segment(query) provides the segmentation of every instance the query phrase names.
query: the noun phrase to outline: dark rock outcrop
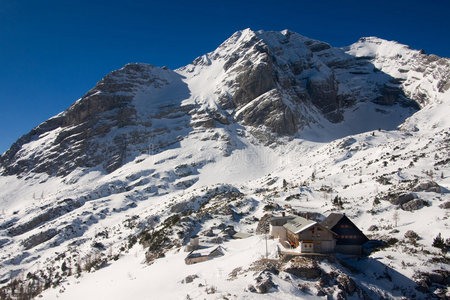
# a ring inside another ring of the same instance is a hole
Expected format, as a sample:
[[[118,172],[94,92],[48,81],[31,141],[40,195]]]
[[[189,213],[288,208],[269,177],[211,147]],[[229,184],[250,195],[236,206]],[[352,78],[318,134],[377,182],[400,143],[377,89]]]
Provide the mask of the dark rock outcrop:
[[[339,106],[337,95],[337,88],[335,85],[335,80],[333,75],[326,77],[317,77],[308,78],[307,85],[307,89],[309,93],[312,103],[332,122],[338,122],[343,120],[342,115],[338,112]]]
[[[450,209],[450,201],[447,201],[439,205],[440,208],[446,209]]]
[[[252,126],[264,125],[272,131],[278,134],[294,134],[297,130],[294,116],[291,110],[283,102],[277,90],[272,90],[251,102],[240,111],[237,120],[242,120],[244,124],[254,125]]]
[[[417,185],[413,188],[413,191],[418,192],[424,191],[425,192],[432,192],[439,193],[443,192],[443,190],[436,182],[432,181],[427,181],[429,182],[423,182]]]
[[[415,232],[412,230],[408,230],[404,235],[404,237],[412,241],[416,241],[416,240],[420,239],[419,235]]]
[[[379,229],[377,225],[372,225],[366,230],[371,231],[378,231]]]
[[[408,201],[408,202],[401,205],[401,208],[406,211],[412,211],[420,209],[427,205],[427,202],[426,202],[421,199],[413,199],[415,200]]]
[[[429,294],[431,291],[432,286],[437,286],[448,287],[450,284],[450,275],[449,271],[445,270],[435,270],[432,272],[420,272],[415,276],[417,285],[416,289],[423,293]],[[441,299],[446,299],[444,294],[445,297]]]
[[[395,197],[395,196],[390,199],[390,201],[392,204],[401,206],[404,204],[417,198],[417,196],[413,193],[402,193],[404,194],[399,194],[399,195]]]
[[[322,273],[322,270],[315,261],[310,259],[304,258],[295,258],[282,270],[299,278],[308,279],[319,279]]]
[[[271,289],[276,288],[275,284],[272,280],[272,275],[268,272],[262,272],[256,279],[256,283],[255,288],[257,293],[261,294],[265,294],[270,292]]]
[[[340,274],[336,279],[339,288],[349,295],[352,295],[357,291],[358,287],[352,278],[345,274]]]
[[[64,199],[66,200],[59,201],[54,207],[44,208],[42,212],[38,214],[30,220],[8,229],[8,234],[11,236],[15,236],[20,235],[33,229],[53,219],[57,218],[74,210],[80,207],[84,204],[84,201],[82,200]]]
[[[273,72],[271,64],[267,63],[261,63],[243,72],[236,78],[236,82],[238,86],[236,91],[233,96],[233,102],[236,107],[240,107],[248,103],[261,95],[274,88],[275,84],[273,76]]]
[[[58,234],[58,231],[55,229],[48,229],[50,230],[43,231],[31,236],[23,241],[22,244],[26,250],[28,250],[36,246],[49,240]]]

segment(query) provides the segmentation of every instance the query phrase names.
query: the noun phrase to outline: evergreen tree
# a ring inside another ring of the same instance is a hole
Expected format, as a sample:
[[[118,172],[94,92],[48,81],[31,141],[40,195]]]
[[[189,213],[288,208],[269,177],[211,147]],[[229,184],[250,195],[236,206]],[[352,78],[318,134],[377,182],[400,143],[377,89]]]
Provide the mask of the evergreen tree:
[[[333,200],[333,205],[337,206],[339,202],[339,196],[338,198],[337,194]]]
[[[441,233],[439,233],[435,238],[433,241],[433,242],[432,246],[440,249],[443,249],[445,245],[444,240],[441,235]]]

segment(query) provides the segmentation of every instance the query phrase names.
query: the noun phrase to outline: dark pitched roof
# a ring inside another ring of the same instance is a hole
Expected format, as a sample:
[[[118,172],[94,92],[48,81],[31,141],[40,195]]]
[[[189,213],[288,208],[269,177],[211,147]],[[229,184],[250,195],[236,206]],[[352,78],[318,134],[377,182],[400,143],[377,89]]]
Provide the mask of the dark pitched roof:
[[[331,213],[321,224],[328,229],[334,231],[339,234],[354,234],[352,233],[348,233],[349,229],[345,228],[344,229],[336,227],[335,229],[335,227],[338,223],[342,222],[353,225],[351,226],[354,228],[349,230],[352,231],[356,232],[360,235],[360,239],[364,241],[364,242],[368,240],[368,239],[362,231],[344,214],[335,213]]]
[[[214,254],[217,254],[224,255],[223,250],[224,249],[220,246],[218,246],[214,248],[211,247],[202,249],[197,249],[190,252],[187,256],[187,258],[201,257],[206,256],[214,256]]]
[[[321,224],[327,228],[331,230],[345,215],[343,214],[335,213],[331,213]]]

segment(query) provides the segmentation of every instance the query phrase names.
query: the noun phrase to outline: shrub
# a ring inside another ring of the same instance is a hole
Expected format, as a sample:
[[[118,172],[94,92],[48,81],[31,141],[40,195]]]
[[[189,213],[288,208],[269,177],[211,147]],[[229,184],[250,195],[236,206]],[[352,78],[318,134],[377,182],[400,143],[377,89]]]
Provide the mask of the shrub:
[[[416,241],[420,238],[418,234],[415,232],[411,230],[409,230],[405,233],[404,237],[410,240],[411,241]]]
[[[271,211],[275,209],[275,206],[272,204],[266,204],[263,208],[264,211]]]
[[[135,236],[133,236],[129,238],[128,243],[128,249],[131,249],[137,241],[137,237]]]
[[[434,239],[432,245],[434,247],[441,249],[441,251],[446,252],[446,244],[443,239],[440,232]]]

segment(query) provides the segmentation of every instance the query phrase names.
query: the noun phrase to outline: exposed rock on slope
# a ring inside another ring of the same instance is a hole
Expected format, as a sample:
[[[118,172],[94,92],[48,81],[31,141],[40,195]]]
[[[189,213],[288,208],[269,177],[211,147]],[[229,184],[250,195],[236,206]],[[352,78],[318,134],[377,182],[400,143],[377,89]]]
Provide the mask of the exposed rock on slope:
[[[29,172],[44,173],[51,175],[66,175],[77,168],[86,168],[100,166],[107,172],[113,171],[122,165],[130,154],[147,150],[150,139],[165,129],[152,126],[152,119],[176,118],[179,116],[169,116],[172,112],[180,111],[184,113],[192,107],[179,107],[182,99],[176,99],[178,103],[175,108],[171,106],[161,107],[152,114],[142,114],[134,98],[141,94],[149,94],[150,101],[152,94],[160,95],[169,92],[174,88],[188,96],[187,88],[183,89],[180,76],[172,71],[144,64],[128,64],[121,69],[110,73],[104,78],[91,90],[64,112],[38,126],[29,133],[17,141],[6,153],[1,156],[0,161],[5,175],[24,174]],[[185,120],[183,126],[187,126],[189,120]],[[156,105],[148,101],[148,106]]]

